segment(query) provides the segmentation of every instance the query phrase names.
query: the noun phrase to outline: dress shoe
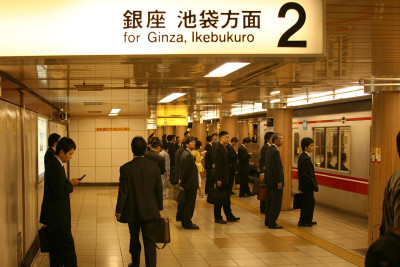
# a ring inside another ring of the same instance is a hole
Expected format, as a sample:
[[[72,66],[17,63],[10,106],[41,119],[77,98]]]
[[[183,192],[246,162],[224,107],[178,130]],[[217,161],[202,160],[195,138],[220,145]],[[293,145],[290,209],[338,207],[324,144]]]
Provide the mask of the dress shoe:
[[[311,223],[312,225],[316,225],[318,223],[316,221],[312,221]]]
[[[247,197],[249,196],[245,194],[241,194],[241,195],[238,196],[240,197]]]
[[[192,225],[186,226],[184,226],[184,229],[199,229],[199,227],[197,225],[193,224]]]
[[[301,227],[311,227],[312,225],[313,224],[307,223],[298,222],[298,226]]]
[[[240,220],[240,217],[237,217],[233,216],[229,218],[227,218],[228,223],[229,222],[235,222]]]
[[[223,224],[227,224],[227,221],[226,221],[222,219],[215,219],[215,223]]]
[[[270,229],[283,229],[283,227],[278,225],[274,225],[276,226],[267,227]]]

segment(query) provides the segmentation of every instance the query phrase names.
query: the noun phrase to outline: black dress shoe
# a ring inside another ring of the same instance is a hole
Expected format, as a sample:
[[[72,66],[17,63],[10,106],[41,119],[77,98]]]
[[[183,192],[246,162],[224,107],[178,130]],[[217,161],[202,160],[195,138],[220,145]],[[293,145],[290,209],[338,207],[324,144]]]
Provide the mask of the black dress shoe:
[[[192,225],[186,226],[184,226],[184,229],[199,229],[199,227],[197,225],[193,224]]]
[[[312,221],[311,223],[312,225],[316,225],[318,223],[316,221]]]
[[[227,224],[227,221],[226,221],[222,219],[215,219],[215,223],[223,224]]]
[[[229,222],[235,222],[240,220],[240,217],[237,217],[233,216],[229,218],[227,218],[228,223]]]
[[[283,229],[283,227],[278,225],[274,225],[276,226],[271,226],[270,228],[270,226],[267,228],[272,229]]]
[[[311,227],[312,225],[313,224],[307,223],[298,222],[298,226],[301,227]]]

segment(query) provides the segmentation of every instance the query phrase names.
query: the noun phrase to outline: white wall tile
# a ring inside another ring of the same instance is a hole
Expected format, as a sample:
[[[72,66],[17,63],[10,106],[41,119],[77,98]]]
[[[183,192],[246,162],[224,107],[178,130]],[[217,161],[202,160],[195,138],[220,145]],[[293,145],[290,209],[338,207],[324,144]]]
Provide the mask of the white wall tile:
[[[77,146],[79,143],[79,132],[71,132],[70,131],[69,136],[75,143]]]
[[[129,149],[112,149],[112,166],[115,167],[119,167],[129,161],[128,152],[129,154]]]
[[[79,152],[79,167],[94,167],[95,165],[95,149],[80,149]]]
[[[96,167],[96,182],[111,182],[111,167]]]
[[[69,127],[69,131],[71,132],[75,131],[79,131],[79,119],[73,119],[71,118]]]
[[[111,165],[111,149],[96,149],[96,165],[97,167],[102,166],[106,166],[110,167]]]
[[[70,179],[78,178],[79,172],[79,167],[74,167],[70,166]]]
[[[110,131],[99,131],[95,133],[96,139],[96,148],[112,148],[112,138],[111,140],[112,132]]]
[[[129,136],[129,132],[127,131],[113,131],[112,134],[112,148],[128,148],[130,147]]]
[[[96,174],[95,167],[79,167],[79,173],[78,177],[80,177],[86,174],[86,176],[82,181],[82,183],[94,183],[96,182],[95,177],[96,179]]]
[[[96,146],[95,132],[84,132],[80,131],[79,134],[79,142],[78,149],[81,148],[95,148]]]
[[[69,160],[70,166],[77,167],[79,166],[79,149],[78,149],[76,150],[75,150],[70,161]]]
[[[130,148],[128,151],[128,161],[131,161],[133,158],[133,153]]]
[[[95,130],[95,119],[80,119],[79,122],[79,131],[81,132],[85,131],[94,132]]]
[[[130,130],[139,131],[144,131],[147,126],[147,119],[129,119],[129,124]]]
[[[112,167],[111,169],[112,173],[111,174],[112,178],[112,182],[119,182],[120,172],[120,167]]]
[[[113,118],[112,121],[112,125],[113,129],[115,127],[129,127],[129,123],[128,119],[123,119]]]
[[[111,119],[96,119],[96,128],[111,128]]]
[[[147,142],[148,135],[147,132],[148,134],[147,130],[145,131],[130,131],[129,134],[129,139],[131,144],[132,139],[136,136],[142,136],[146,141]]]

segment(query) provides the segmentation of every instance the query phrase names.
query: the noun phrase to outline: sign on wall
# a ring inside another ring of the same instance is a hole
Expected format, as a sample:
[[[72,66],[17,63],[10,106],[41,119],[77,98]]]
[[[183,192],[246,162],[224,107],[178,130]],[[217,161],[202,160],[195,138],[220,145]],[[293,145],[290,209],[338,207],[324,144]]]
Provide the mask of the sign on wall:
[[[267,1],[253,0],[246,1],[238,0],[213,0],[191,1],[176,0],[164,1],[133,1],[123,0],[107,1],[85,0],[78,1],[64,0],[43,0],[39,1],[21,0],[16,5],[4,4],[0,10],[0,35],[4,40],[0,45],[0,56],[77,55],[122,55],[163,54],[167,55],[184,54],[196,54],[289,55],[323,55],[325,47],[325,0],[294,1],[280,0]]]

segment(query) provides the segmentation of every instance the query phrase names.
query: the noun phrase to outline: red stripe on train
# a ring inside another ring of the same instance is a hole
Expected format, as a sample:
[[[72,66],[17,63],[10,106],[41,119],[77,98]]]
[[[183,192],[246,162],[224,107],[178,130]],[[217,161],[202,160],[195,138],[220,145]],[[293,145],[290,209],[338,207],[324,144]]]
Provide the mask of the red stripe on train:
[[[368,180],[366,179],[350,177],[349,176],[337,175],[328,173],[316,172],[316,177],[318,185],[329,187],[350,192],[356,193],[364,195],[368,195],[368,183],[367,185]],[[298,172],[296,167],[292,171],[292,179],[298,179]],[[331,177],[324,176],[326,175]]]
[[[339,119],[334,119],[330,120],[321,120],[311,121],[307,121],[307,124],[321,123],[336,122],[340,122],[343,120]],[[360,118],[346,118],[346,121],[359,121],[368,120],[372,120],[372,117],[362,117]],[[293,122],[293,124],[303,124],[303,122]]]

